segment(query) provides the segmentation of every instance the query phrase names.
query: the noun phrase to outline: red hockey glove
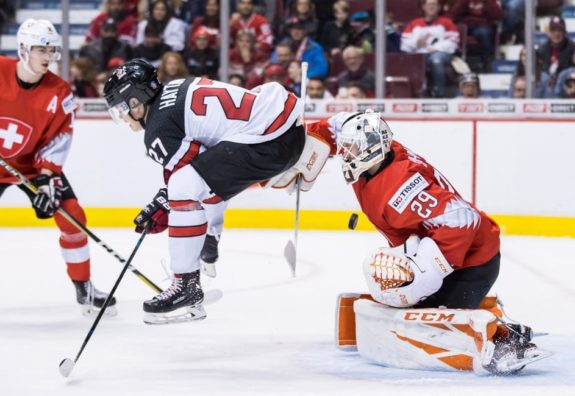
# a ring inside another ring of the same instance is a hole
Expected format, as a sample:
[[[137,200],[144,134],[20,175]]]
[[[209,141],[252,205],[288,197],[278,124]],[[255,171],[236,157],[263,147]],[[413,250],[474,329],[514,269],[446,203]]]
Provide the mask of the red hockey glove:
[[[160,233],[168,228],[168,215],[170,210],[166,188],[161,188],[151,202],[141,210],[134,220],[136,226],[135,231],[139,233],[143,232],[144,228],[148,227],[148,233]]]
[[[32,205],[38,218],[43,219],[51,218],[60,205],[62,192],[61,193],[62,184],[60,176],[55,174],[50,176],[45,174],[41,174],[31,179],[31,183],[38,188],[38,192],[32,201]]]

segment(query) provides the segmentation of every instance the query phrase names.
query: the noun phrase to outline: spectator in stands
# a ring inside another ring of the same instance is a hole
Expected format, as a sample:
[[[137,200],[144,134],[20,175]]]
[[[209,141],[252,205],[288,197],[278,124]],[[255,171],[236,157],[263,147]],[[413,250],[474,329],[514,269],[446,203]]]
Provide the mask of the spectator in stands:
[[[574,69],[567,77],[563,86],[563,88],[562,97],[568,99],[575,99],[575,71]]]
[[[238,31],[243,30],[249,30],[256,38],[256,47],[257,47],[271,54],[273,41],[273,34],[268,20],[262,15],[255,13],[252,0],[237,0],[237,6],[238,12],[232,15],[230,23],[230,35],[234,41]]]
[[[307,37],[304,25],[300,21],[298,18],[291,18],[288,22],[288,27],[289,37],[281,42],[289,45],[295,55],[295,60],[309,63],[307,78],[315,77],[324,78],[328,72],[328,64],[322,48],[317,42]],[[277,62],[277,56],[275,52],[272,56],[272,61],[273,63]]]
[[[296,96],[301,97],[301,91],[302,73],[301,62],[294,60],[289,63],[287,70],[287,78],[288,76],[287,88],[295,94]]]
[[[285,87],[287,82],[287,71],[280,65],[271,63],[264,70],[263,74],[263,78],[260,84],[272,82],[277,82]],[[250,84],[248,81],[245,85],[250,89]]]
[[[230,74],[228,79],[228,83],[240,87],[245,88],[246,86],[246,80],[243,75],[237,74]]]
[[[366,99],[367,97],[366,93],[360,83],[354,82],[350,82],[344,87],[339,89],[338,94],[336,97],[338,99]]]
[[[307,95],[307,99],[333,99],[333,96],[325,87],[323,80],[316,78],[312,78],[308,80],[306,89]]]
[[[275,46],[275,63],[282,65],[286,70],[288,67],[290,62],[295,59],[294,54],[290,46],[286,41]]]
[[[95,98],[99,96],[95,86],[97,72],[94,63],[89,59],[84,57],[80,57],[77,59],[72,61],[70,67],[70,85],[75,96],[82,98]]]
[[[413,19],[406,27],[401,38],[401,50],[408,53],[423,53],[428,54],[426,58],[429,80],[428,86],[432,97],[445,97],[447,82],[447,68],[451,67],[451,62],[455,51],[457,50],[459,42],[459,33],[456,26],[451,19],[439,16],[440,6],[438,0],[422,0],[422,6],[424,17]]]
[[[98,72],[107,71],[109,60],[113,58],[123,59],[125,61],[132,58],[132,53],[130,45],[123,40],[119,40],[118,35],[117,25],[113,19],[109,18],[100,25],[100,29],[99,38],[95,39],[81,48],[78,54],[89,59],[94,63]]]
[[[526,81],[524,76],[519,76],[514,79],[512,83],[512,90],[511,97],[515,99],[522,99],[526,98]]]
[[[560,72],[558,77],[557,80],[552,97],[557,98],[563,98],[564,92],[564,87],[567,79],[571,74],[575,72],[575,66],[572,66]],[[575,63],[575,53],[572,61],[573,63],[574,65]]]
[[[183,50],[185,45],[185,32],[186,26],[184,22],[172,16],[172,12],[167,1],[165,0],[155,0],[151,6],[151,11],[148,19],[139,22],[136,40],[137,45],[143,43],[144,39],[144,33],[146,26],[151,25],[160,33],[164,43],[170,46],[173,51],[179,52]]]
[[[204,1],[194,0],[171,0],[170,3],[172,10],[173,16],[183,21],[188,25],[198,16],[202,15],[204,7]]]
[[[339,0],[334,3],[333,8],[335,20],[328,22],[324,25],[320,40],[320,44],[330,57],[335,55],[343,50],[348,42],[351,34],[351,27],[349,19],[349,5],[347,1],[343,0]]]
[[[0,0],[0,34],[4,32],[7,25],[8,27],[9,22],[13,20],[15,13],[16,6],[15,5],[15,0]]]
[[[468,99],[473,99],[480,98],[481,94],[480,81],[478,75],[474,73],[467,73],[460,78],[459,87],[461,98]]]
[[[144,34],[144,39],[142,43],[133,48],[133,58],[141,58],[145,59],[156,67],[158,67],[161,61],[162,56],[167,52],[173,50],[170,46],[164,43],[160,32],[154,24],[149,24],[145,27]]]
[[[347,45],[352,45],[361,48],[364,53],[372,53],[375,45],[375,33],[371,26],[371,15],[366,11],[353,13],[350,19],[351,33]]]
[[[107,81],[109,77],[109,73],[106,71],[102,72],[100,72],[96,75],[95,82],[95,86],[98,98],[99,97],[104,97],[104,88]]]
[[[364,56],[362,51],[360,48],[349,46],[344,49],[342,56],[346,70],[341,73],[338,77],[338,87],[346,87],[351,82],[355,82],[359,84],[370,98],[374,96],[375,86],[375,73],[367,67],[364,62]]]
[[[203,16],[198,16],[194,19],[190,28],[189,43],[193,40],[193,35],[198,29],[203,28],[209,33],[209,46],[216,49],[219,47],[220,24],[219,5],[219,0],[206,0]]]
[[[125,41],[131,45],[135,43],[137,25],[137,21],[135,17],[124,10],[124,0],[105,0],[105,11],[99,14],[90,24],[86,37],[86,44],[101,37],[101,28],[105,21],[111,19],[116,23],[117,29],[117,34],[118,38]]]
[[[219,67],[219,51],[209,46],[210,35],[207,29],[201,28],[195,31],[189,46],[184,52],[183,58],[190,74],[194,76],[207,76],[212,79],[217,79],[217,75]]]
[[[450,9],[450,13],[455,23],[460,23],[466,25],[468,35],[473,36],[477,41],[479,48],[480,61],[476,71],[486,73],[490,72],[491,64],[494,58],[495,52],[495,35],[497,32],[497,26],[501,20],[503,14],[501,5],[498,0],[456,0]]]
[[[514,44],[523,42],[524,30],[525,0],[501,0],[504,12],[503,11],[501,42],[503,44]]]
[[[139,0],[124,0],[124,11],[128,14],[132,15],[133,17],[137,19],[141,10],[140,9],[140,5],[141,1]]]
[[[565,21],[560,16],[555,16],[550,20],[549,27],[548,38],[546,42],[539,47],[537,51],[537,57],[541,59],[543,71],[547,73],[550,77],[546,91],[552,92],[561,71],[569,67],[574,66],[573,61],[575,53],[575,43],[567,37]]]
[[[255,46],[255,37],[249,30],[241,30],[236,34],[236,38],[234,42],[234,47],[230,52],[229,56],[230,60],[229,69],[229,74],[238,74],[242,75],[248,80],[256,75],[261,75],[266,64],[269,59],[269,55],[264,51]]]
[[[158,77],[159,81],[165,84],[177,79],[187,78],[189,75],[185,64],[180,54],[176,52],[168,52],[164,54],[164,55],[158,68]]]
[[[549,84],[550,77],[547,73],[543,71],[543,63],[541,58],[536,58],[535,71],[535,85],[533,95],[534,98],[541,98],[552,97],[552,84]],[[510,86],[509,95],[513,98],[517,79],[522,78],[524,87],[525,83],[525,77],[526,73],[525,69],[526,61],[526,50],[524,46],[520,52],[519,60],[516,71],[511,81]]]
[[[289,16],[298,18],[305,29],[307,36],[315,40],[317,40],[319,32],[318,31],[318,21],[316,17],[316,13],[315,4],[310,0],[295,0],[292,4],[291,11]]]

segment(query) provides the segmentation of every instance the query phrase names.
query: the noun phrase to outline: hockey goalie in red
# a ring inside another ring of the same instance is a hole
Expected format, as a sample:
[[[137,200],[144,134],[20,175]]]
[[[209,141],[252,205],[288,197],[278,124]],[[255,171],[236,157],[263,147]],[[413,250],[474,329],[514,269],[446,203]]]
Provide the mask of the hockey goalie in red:
[[[293,168],[271,182],[276,187],[285,187],[301,172],[303,190],[309,190],[329,154],[336,155],[341,160],[344,179],[352,185],[363,212],[391,246],[378,248],[364,259],[363,269],[370,296],[342,295],[339,300],[338,319],[338,347],[357,347],[361,355],[388,366],[417,369],[461,369],[502,374],[516,373],[527,364],[549,355],[531,343],[531,332],[528,327],[503,321],[500,308],[494,298],[485,298],[498,276],[500,261],[499,227],[491,218],[461,197],[445,177],[424,159],[393,139],[392,131],[379,114],[369,110],[364,113],[342,113],[307,125],[308,138],[302,156]]]
[[[45,219],[54,217],[56,223],[61,232],[60,241],[61,252],[67,265],[67,272],[75,287],[77,300],[85,312],[103,305],[107,295],[94,287],[90,280],[90,258],[87,238],[56,211],[61,206],[85,225],[85,215],[62,169],[71,145],[76,104],[68,84],[49,70],[49,65],[60,58],[60,37],[52,24],[45,20],[27,19],[19,28],[17,34],[19,60],[0,57],[0,135],[0,157],[27,177],[40,190],[38,194],[33,193],[23,186],[18,187],[28,195],[38,218]],[[0,166],[0,197],[8,187],[19,182],[6,170]]]

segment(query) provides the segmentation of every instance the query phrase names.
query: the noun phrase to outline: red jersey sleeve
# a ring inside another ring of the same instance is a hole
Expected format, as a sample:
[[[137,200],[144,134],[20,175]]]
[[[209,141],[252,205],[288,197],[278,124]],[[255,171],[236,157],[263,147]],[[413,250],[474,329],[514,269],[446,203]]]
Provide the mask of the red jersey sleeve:
[[[57,85],[57,93],[50,104],[50,108],[54,113],[51,121],[44,132],[39,142],[39,148],[36,154],[34,166],[38,169],[45,168],[60,174],[70,149],[72,137],[75,112],[77,104],[69,87],[62,81],[56,81]],[[53,95],[54,91],[47,86],[44,91],[48,95]]]

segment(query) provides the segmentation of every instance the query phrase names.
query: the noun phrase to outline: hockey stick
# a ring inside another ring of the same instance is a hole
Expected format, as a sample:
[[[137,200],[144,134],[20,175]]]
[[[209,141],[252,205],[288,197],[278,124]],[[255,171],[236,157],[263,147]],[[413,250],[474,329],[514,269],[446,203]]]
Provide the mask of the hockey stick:
[[[295,223],[294,226],[294,240],[289,240],[284,249],[284,256],[287,261],[291,271],[292,277],[296,277],[297,248],[299,225],[299,216],[300,198],[301,174],[298,174],[295,181],[296,193]],[[301,67],[302,76],[301,79],[301,97],[304,107],[303,115],[304,123],[304,129],[306,128],[305,123],[305,110],[306,94],[307,80],[308,62],[302,62]]]
[[[83,342],[81,347],[74,360],[67,358],[62,360],[59,366],[59,372],[65,377],[69,376],[91,337],[101,319],[124,275],[129,267],[131,262],[148,232],[148,226],[143,231],[134,248],[109,294]]]
[[[58,207],[57,211],[81,232],[90,238],[121,262],[123,265],[127,261],[122,257],[88,229],[84,226],[62,207]],[[25,187],[35,194],[39,193],[38,188],[28,179],[21,173],[9,164],[0,156],[0,164],[3,167],[14,176],[18,178]],[[162,290],[136,268],[130,265],[128,268],[142,281],[156,292],[160,293]]]

